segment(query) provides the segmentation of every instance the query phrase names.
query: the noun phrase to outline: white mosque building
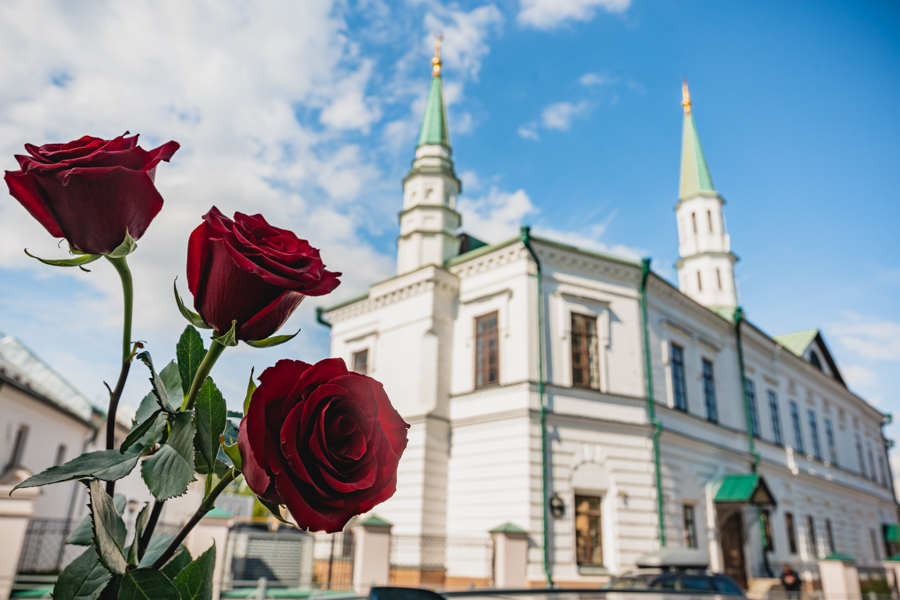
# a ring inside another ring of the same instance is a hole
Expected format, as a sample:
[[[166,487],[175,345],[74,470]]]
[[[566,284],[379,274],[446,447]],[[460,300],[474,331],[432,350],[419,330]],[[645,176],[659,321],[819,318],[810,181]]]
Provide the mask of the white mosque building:
[[[489,246],[463,233],[456,201],[462,187],[454,169],[447,116],[442,96],[441,62],[437,58],[411,172],[404,178],[396,277],[372,286],[366,294],[321,311],[331,325],[332,354],[381,381],[410,427],[410,444],[401,462],[397,494],[374,511],[399,534],[428,537],[483,536],[504,523],[529,535],[528,578],[530,584],[593,585],[633,567],[638,556],[662,547],[694,547],[707,553],[712,569],[730,574],[744,585],[789,563],[808,577],[816,576],[818,558],[837,553],[854,557],[860,566],[873,566],[897,550],[897,511],[882,428],[889,418],[848,389],[819,330],[770,336],[742,317],[732,272],[735,262],[723,216],[723,200],[714,187],[697,134],[686,85],[679,199],[674,209],[679,236],[678,288],[652,271],[649,260],[636,262],[533,236],[524,227],[520,236]]]

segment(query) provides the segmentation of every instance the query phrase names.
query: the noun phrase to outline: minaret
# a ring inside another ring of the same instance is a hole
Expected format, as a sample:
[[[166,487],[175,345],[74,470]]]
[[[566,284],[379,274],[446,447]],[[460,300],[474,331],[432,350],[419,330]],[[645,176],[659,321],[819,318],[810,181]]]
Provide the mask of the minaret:
[[[707,307],[731,310],[737,305],[737,295],[732,266],[739,260],[730,250],[730,240],[726,231],[722,208],[724,201],[714,188],[693,120],[688,86],[686,79],[682,87],[684,114],[679,201],[675,207],[678,227],[680,260],[676,264],[679,281],[679,290]]]
[[[398,275],[416,270],[426,265],[441,265],[459,253],[459,241],[457,231],[461,224],[461,215],[455,210],[457,196],[461,190],[461,184],[454,173],[446,109],[443,101],[440,52],[441,38],[437,37],[435,45],[435,55],[432,61],[432,79],[412,169],[403,181],[404,194],[403,209],[400,215],[400,235],[398,239],[398,252],[397,269]]]

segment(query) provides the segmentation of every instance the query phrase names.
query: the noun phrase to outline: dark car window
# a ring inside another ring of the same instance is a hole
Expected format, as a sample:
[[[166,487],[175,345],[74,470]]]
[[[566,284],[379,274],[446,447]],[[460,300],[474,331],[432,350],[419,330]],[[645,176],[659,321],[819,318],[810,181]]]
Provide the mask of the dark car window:
[[[622,590],[632,589],[638,581],[638,580],[630,578],[618,578],[611,582],[608,586],[604,586],[605,589]]]
[[[653,582],[653,583],[650,587],[653,589],[679,589],[676,585],[676,577],[662,577]]]
[[[718,576],[713,579],[713,585],[717,591],[724,594],[743,595],[743,592],[737,584],[729,578],[722,576]]]
[[[680,578],[681,585],[681,589],[688,590],[693,590],[712,591],[713,587],[709,577],[699,576],[685,575]]]

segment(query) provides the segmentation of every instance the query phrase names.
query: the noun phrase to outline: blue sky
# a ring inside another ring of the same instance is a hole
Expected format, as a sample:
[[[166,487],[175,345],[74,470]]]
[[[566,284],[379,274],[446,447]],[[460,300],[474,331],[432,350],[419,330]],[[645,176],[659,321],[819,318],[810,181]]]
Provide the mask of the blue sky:
[[[522,0],[446,3],[430,0],[391,3],[141,2],[9,2],[0,7],[0,46],[7,59],[0,68],[0,167],[12,169],[23,144],[138,131],[146,147],[176,138],[184,147],[157,175],[167,204],[132,260],[138,281],[137,332],[162,363],[182,327],[170,297],[171,280],[183,273],[186,236],[213,203],[225,211],[261,212],[321,247],[327,263],[347,272],[336,301],[393,274],[401,179],[409,167],[427,88],[433,34],[444,33],[445,83],[456,166],[464,181],[464,228],[489,240],[501,240],[527,222],[541,233],[631,257],[652,256],[657,271],[673,280],[677,248],[675,217],[681,131],[680,80],[688,77],[699,135],[717,188],[727,200],[725,212],[733,249],[742,258],[735,269],[742,302],[751,320],[771,335],[820,326],[852,388],[887,412],[900,406],[895,390],[900,381],[900,235],[900,167],[900,8],[894,3],[656,1],[652,0]],[[115,275],[100,264],[91,274],[57,270],[33,263],[20,251],[26,246],[47,256],[61,254],[50,237],[10,198],[0,202],[0,331],[18,336],[93,398],[103,399],[101,380],[116,378],[119,300]],[[285,352],[242,349],[224,357],[220,384],[236,406],[250,365],[266,368]],[[304,330],[287,351],[312,361],[327,353],[327,333],[314,323],[311,301],[288,324]],[[140,373],[130,381],[125,398],[133,404],[144,394]]]

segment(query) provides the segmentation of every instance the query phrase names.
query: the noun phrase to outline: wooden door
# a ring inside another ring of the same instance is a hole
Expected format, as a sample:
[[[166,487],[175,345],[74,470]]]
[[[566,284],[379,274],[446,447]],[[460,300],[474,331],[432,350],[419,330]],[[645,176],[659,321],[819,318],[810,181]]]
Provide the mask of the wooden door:
[[[736,580],[742,588],[747,589],[746,569],[744,555],[744,537],[741,513],[737,512],[728,517],[720,527],[720,537],[724,563],[724,572]]]

